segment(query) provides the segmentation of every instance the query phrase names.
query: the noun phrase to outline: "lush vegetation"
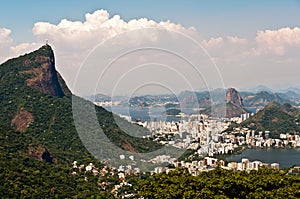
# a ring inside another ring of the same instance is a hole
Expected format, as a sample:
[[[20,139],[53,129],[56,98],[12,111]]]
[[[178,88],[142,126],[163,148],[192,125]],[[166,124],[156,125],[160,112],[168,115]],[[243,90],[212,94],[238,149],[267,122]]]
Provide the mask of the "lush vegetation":
[[[272,102],[262,110],[252,117],[240,124],[240,126],[248,127],[249,128],[258,131],[270,131],[271,133],[271,137],[276,138],[278,138],[280,133],[290,133],[292,134],[296,132],[300,132],[300,127],[299,123],[300,111],[293,107],[289,104],[285,104],[281,105],[279,103],[273,102]]]
[[[40,67],[41,63],[35,57],[43,57],[54,56],[50,46],[44,46],[32,53],[8,61],[0,66],[0,99],[1,103],[0,108],[0,175],[1,179],[0,188],[0,195],[10,198],[28,197],[43,198],[52,196],[67,197],[73,196],[84,197],[91,195],[98,195],[100,192],[97,183],[97,177],[92,177],[87,183],[81,176],[72,176],[70,168],[72,167],[71,163],[75,160],[86,165],[91,161],[101,169],[102,165],[87,151],[78,135],[74,124],[72,112],[72,96],[69,92],[62,78],[58,77],[60,83],[66,95],[61,98],[44,94],[26,85],[26,80],[35,74],[22,73],[22,71]],[[143,140],[132,136],[128,136],[116,125],[112,114],[99,107],[95,108],[99,120],[99,124],[103,126],[103,130],[112,142],[120,147],[126,148],[125,146],[135,151],[143,151],[152,150],[160,146],[155,144],[150,140]],[[24,132],[17,132],[11,123],[14,117],[23,109],[32,114],[34,120],[27,128]],[[50,163],[46,161],[41,161],[31,157],[29,153],[29,149],[39,146],[48,150],[55,159],[57,163]],[[142,131],[142,127],[134,126],[118,118],[126,126],[128,131],[138,130]],[[92,103],[79,99],[88,106],[94,106]]]
[[[209,172],[203,172],[198,176],[191,176],[186,169],[178,169],[169,173],[155,174],[148,179],[139,181],[138,186],[139,195],[143,196],[147,199],[164,199],[183,198],[187,199],[202,198],[300,198],[300,179],[296,177],[287,176],[285,172],[276,170],[264,169],[257,171],[246,172],[230,171],[219,168]]]

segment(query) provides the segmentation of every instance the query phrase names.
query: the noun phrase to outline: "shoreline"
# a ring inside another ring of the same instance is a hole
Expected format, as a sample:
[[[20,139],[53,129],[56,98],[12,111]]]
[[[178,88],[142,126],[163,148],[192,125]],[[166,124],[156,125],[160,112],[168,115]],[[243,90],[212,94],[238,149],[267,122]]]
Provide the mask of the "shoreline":
[[[242,147],[238,147],[238,149],[233,151],[232,153],[222,154],[217,154],[212,157],[219,159],[220,160],[222,160],[228,163],[229,162],[234,162],[226,159],[228,158],[228,157],[241,154],[246,150],[249,149],[268,149],[266,150],[271,149],[269,150],[276,149],[300,149],[300,147],[283,146],[277,147],[274,146],[270,147],[265,147],[249,146],[240,146]]]

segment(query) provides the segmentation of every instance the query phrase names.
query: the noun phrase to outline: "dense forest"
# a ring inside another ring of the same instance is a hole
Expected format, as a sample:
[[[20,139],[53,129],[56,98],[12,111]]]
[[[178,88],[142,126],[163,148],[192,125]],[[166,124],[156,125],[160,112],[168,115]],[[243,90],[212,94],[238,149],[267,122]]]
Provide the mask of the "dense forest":
[[[285,172],[278,170],[274,170],[263,168],[258,171],[245,172],[225,170],[219,167],[214,170],[207,172],[203,172],[196,176],[192,176],[186,169],[178,169],[167,174],[166,173],[156,174],[150,177],[146,180],[139,181],[138,185],[139,195],[149,199],[164,199],[183,198],[187,199],[202,198],[272,198],[300,198],[300,178],[292,176],[287,176]]]

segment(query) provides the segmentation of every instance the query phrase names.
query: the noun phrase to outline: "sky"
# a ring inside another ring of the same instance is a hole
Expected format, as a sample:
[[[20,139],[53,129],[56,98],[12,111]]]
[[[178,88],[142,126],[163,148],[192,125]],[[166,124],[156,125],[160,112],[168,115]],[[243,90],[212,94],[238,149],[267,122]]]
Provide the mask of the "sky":
[[[12,0],[1,2],[0,13],[0,62],[39,48],[47,40],[54,50],[56,58],[56,68],[64,78],[72,91],[79,95],[86,95],[97,93],[120,95],[173,92],[177,93],[183,90],[197,90],[205,88],[232,87],[239,89],[247,89],[262,85],[275,89],[281,89],[300,86],[298,79],[300,72],[300,1],[296,0],[236,1],[232,0],[220,1],[212,0],[208,1],[150,0],[111,1],[55,0],[51,1],[29,0]]]

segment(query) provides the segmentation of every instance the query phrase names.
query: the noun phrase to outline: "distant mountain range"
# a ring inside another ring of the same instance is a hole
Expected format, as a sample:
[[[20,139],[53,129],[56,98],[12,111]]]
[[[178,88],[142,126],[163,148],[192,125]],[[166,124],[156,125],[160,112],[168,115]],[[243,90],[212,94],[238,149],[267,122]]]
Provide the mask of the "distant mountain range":
[[[266,91],[260,91],[262,92],[254,93],[243,93],[242,91],[241,95],[243,99],[244,105],[247,107],[255,108],[260,109],[264,108],[265,106],[271,102],[277,102],[282,104],[285,103],[289,103],[296,106],[298,104],[297,100],[300,99],[298,94],[294,93],[291,91],[287,93],[270,93]],[[293,97],[295,98],[291,98],[291,95],[295,96]]]
[[[272,89],[266,86],[262,85],[259,85],[254,88],[246,89],[244,89],[241,91],[253,93],[258,93],[262,91],[265,91],[269,93],[285,93],[290,91],[300,94],[300,88],[292,87],[287,88],[283,89]]]
[[[135,96],[129,99],[126,97],[118,97],[113,99],[114,101],[118,100],[121,101],[121,104],[139,107],[146,107],[166,104],[171,103],[175,103],[179,104],[179,108],[190,108],[207,110],[203,112],[210,112],[210,107],[212,106],[219,107],[226,102],[226,89],[215,89],[210,91],[203,91],[199,92],[195,91],[184,91],[176,95],[167,94],[165,95],[149,95]],[[300,102],[300,90],[293,88],[276,92],[274,92],[266,87],[261,86],[256,89],[252,89],[257,92],[242,91],[238,92],[241,98],[242,102],[242,106],[244,110],[240,109],[239,111],[233,106],[228,106],[228,109],[236,113],[232,115],[229,111],[227,116],[232,116],[236,115],[240,113],[244,113],[247,109],[248,111],[255,112],[262,109],[266,106],[271,102],[277,102],[281,104],[288,103],[294,106],[299,106]],[[107,101],[111,100],[109,96],[98,94],[86,99],[97,101]]]

